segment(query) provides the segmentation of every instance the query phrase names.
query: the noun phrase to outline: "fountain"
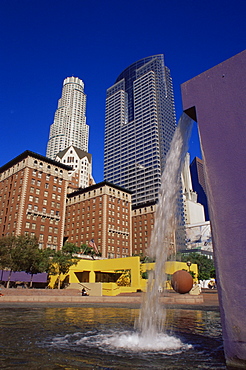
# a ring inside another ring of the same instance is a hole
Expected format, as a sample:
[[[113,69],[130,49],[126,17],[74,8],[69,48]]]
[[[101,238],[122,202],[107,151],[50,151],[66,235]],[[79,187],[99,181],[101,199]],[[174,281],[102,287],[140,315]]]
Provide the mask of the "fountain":
[[[246,213],[246,194],[245,190],[246,170],[246,126],[245,122],[246,112],[246,50],[181,85],[182,92],[183,109],[192,119],[198,122],[198,126],[204,163],[206,186],[213,239],[214,255],[216,269],[225,354],[228,365],[246,367],[246,320],[245,309],[246,305],[245,276],[246,255],[245,251],[246,231],[245,225]]]
[[[0,338],[1,343],[0,360],[0,368],[5,369],[81,369],[136,370],[143,369],[147,370],[180,369],[184,367],[188,369],[207,369],[222,370],[226,369],[223,355],[219,312],[208,310],[171,309],[167,309],[167,328],[169,336],[159,333],[154,342],[149,342],[143,338],[139,342],[139,337],[133,329],[134,321],[139,314],[138,309],[130,305],[126,308],[118,307],[105,307],[106,304],[90,306],[53,305],[47,304],[39,306],[22,305],[6,306],[1,302],[0,313],[0,323],[1,327]]]
[[[184,112],[179,121],[178,127],[175,132],[167,158],[165,168],[162,175],[161,185],[155,219],[154,227],[152,231],[150,245],[148,252],[149,256],[155,258],[156,262],[154,271],[149,272],[146,296],[142,304],[139,319],[136,325],[144,337],[153,338],[162,331],[165,321],[165,310],[159,302],[159,287],[164,286],[165,278],[164,267],[167,260],[168,251],[170,251],[170,237],[173,233],[176,227],[177,213],[177,205],[180,189],[180,181],[181,171],[188,148],[188,143],[190,136],[192,125],[192,121]]]
[[[0,356],[0,368],[34,369],[38,368],[47,369],[55,368],[98,369],[122,370],[128,368],[133,370],[154,368],[160,370],[164,368],[173,369],[182,368],[185,362],[186,369],[205,368],[216,369],[225,369],[221,338],[220,319],[219,312],[207,310],[187,309],[166,309],[160,304],[158,288],[165,282],[164,266],[169,248],[169,237],[175,228],[177,204],[180,188],[180,174],[186,151],[191,129],[191,119],[183,113],[173,139],[162,177],[162,185],[160,191],[155,226],[153,230],[150,246],[150,255],[157,258],[154,274],[149,276],[146,296],[140,311],[135,307],[130,305],[126,308],[116,307],[106,307],[102,304],[72,307],[52,306],[30,307],[14,305],[11,310],[2,304],[0,310],[0,316],[2,352]]]
[[[224,359],[222,353],[222,349],[219,312],[206,310],[172,309],[165,309],[159,302],[159,295],[158,288],[165,282],[164,267],[169,246],[168,239],[175,226],[177,198],[180,190],[179,179],[186,151],[191,128],[191,119],[184,113],[181,118],[172,142],[162,179],[156,220],[152,235],[150,246],[150,254],[157,257],[154,275],[149,277],[147,293],[140,311],[133,307],[123,308],[100,305],[71,307],[28,307],[14,307],[10,310],[1,306],[0,324],[2,328],[2,355],[0,355],[0,367],[7,368],[40,368],[45,369],[65,367],[80,369],[84,368],[99,369],[105,368],[110,369],[161,369],[165,368],[172,369],[182,368],[184,363],[187,369],[200,368],[207,368],[208,362],[210,369],[225,369]],[[15,333],[13,337],[13,327]]]

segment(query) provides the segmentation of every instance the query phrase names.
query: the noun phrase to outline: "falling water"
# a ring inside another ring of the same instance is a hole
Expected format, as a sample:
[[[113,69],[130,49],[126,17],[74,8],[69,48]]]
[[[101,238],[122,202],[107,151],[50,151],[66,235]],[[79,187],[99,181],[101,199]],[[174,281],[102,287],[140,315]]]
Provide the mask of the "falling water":
[[[141,307],[139,318],[135,325],[140,331],[143,336],[152,340],[162,331],[165,321],[166,315],[165,308],[160,304],[159,300],[160,294],[157,290],[164,285],[165,277],[164,268],[170,246],[171,237],[176,229],[177,219],[177,204],[180,192],[180,181],[181,171],[188,148],[188,143],[192,126],[192,121],[184,112],[181,117],[173,138],[169,152],[167,156],[166,164],[162,176],[154,227],[152,232],[149,250],[149,256],[156,259],[154,271],[150,271],[148,278],[147,291]]]

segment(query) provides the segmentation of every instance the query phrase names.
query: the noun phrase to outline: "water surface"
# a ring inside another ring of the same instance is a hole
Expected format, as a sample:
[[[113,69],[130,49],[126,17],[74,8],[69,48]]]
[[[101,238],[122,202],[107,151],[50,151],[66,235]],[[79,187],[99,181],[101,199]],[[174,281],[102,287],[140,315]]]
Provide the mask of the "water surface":
[[[167,309],[167,333],[159,333],[160,337],[154,342],[146,340],[143,345],[139,339],[139,334],[134,329],[134,322],[139,313],[139,309],[123,308],[91,307],[40,307],[36,308],[0,308],[0,369],[70,369],[112,369],[116,370],[133,369],[226,369],[224,360],[219,312],[181,309]]]

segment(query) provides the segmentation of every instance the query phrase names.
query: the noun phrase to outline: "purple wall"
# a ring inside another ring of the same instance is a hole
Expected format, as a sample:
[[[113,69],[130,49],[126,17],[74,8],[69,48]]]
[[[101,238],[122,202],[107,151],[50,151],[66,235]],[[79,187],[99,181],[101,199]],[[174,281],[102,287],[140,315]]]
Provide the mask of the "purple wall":
[[[246,259],[246,50],[181,85],[183,105],[183,110],[198,122],[198,126],[204,163],[206,186],[208,194],[209,208],[213,238],[214,252],[217,275],[225,354],[228,364],[246,364]]]
[[[46,273],[41,273],[33,274],[33,276],[23,271],[19,272],[11,272],[10,281],[13,282],[19,281],[22,282],[30,282],[32,276],[32,282],[41,283],[46,283],[47,281],[48,274]],[[0,281],[8,281],[10,273],[10,271],[6,270],[0,270]]]

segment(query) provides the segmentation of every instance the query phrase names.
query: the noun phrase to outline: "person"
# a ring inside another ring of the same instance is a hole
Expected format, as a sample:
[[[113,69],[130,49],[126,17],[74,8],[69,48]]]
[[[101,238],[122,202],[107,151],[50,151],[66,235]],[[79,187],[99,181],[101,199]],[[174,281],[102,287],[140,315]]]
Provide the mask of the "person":
[[[211,289],[215,289],[215,281],[212,279],[211,279],[208,284],[208,288]]]
[[[84,287],[82,290],[82,296],[88,296],[87,292],[86,291]]]

